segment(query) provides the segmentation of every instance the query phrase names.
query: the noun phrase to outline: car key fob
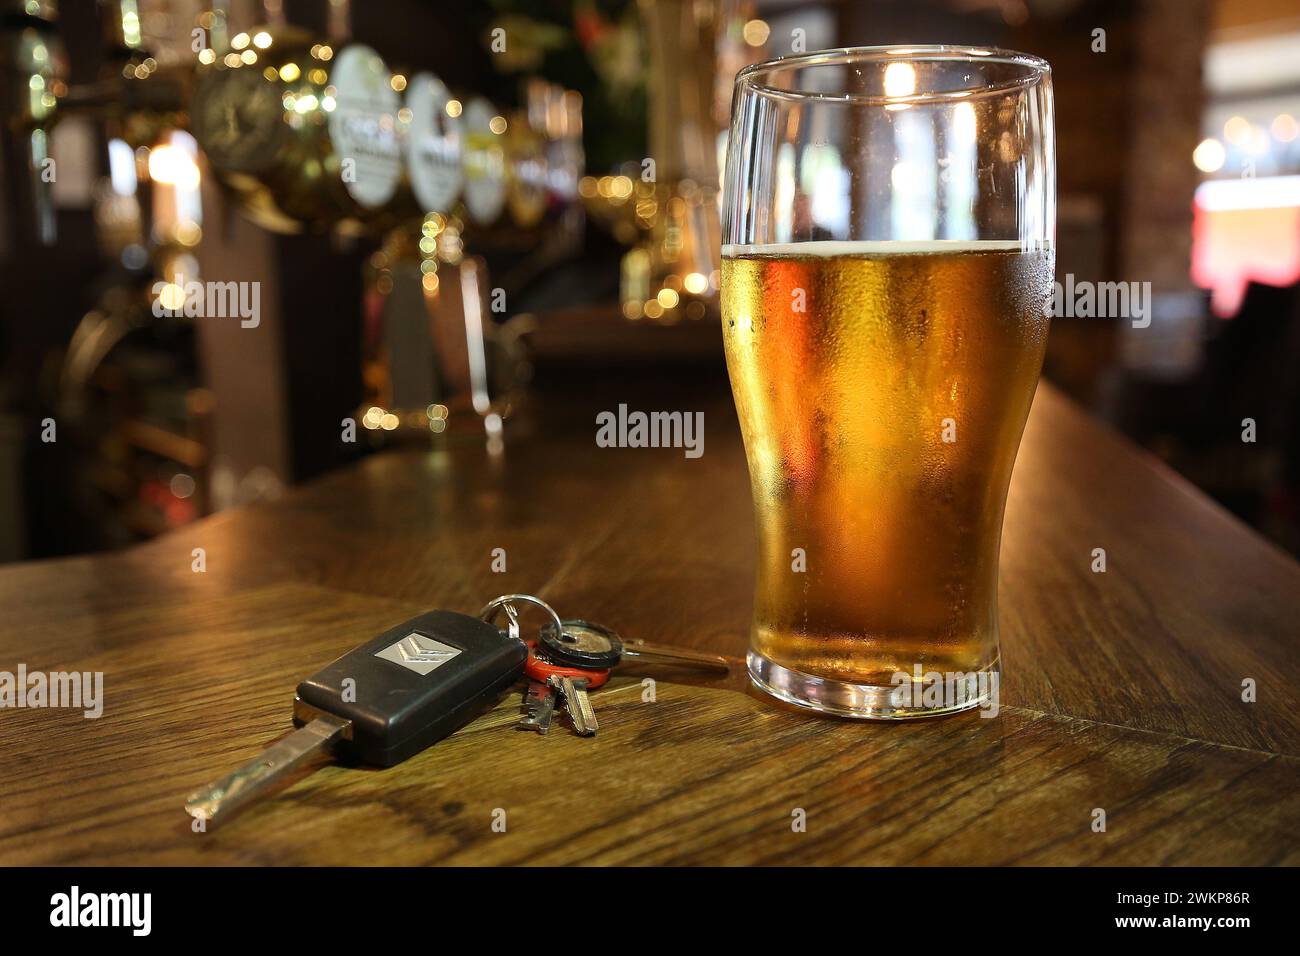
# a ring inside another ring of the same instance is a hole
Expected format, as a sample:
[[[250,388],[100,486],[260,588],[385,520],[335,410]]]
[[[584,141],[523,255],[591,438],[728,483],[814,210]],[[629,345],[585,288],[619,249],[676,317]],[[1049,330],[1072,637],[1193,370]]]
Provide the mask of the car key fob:
[[[338,740],[334,749],[337,756],[383,767],[399,763],[454,732],[487,709],[523,674],[528,651],[524,641],[478,618],[439,609],[408,620],[352,650],[297,686],[293,721],[301,727],[326,713],[350,722],[350,733]]]

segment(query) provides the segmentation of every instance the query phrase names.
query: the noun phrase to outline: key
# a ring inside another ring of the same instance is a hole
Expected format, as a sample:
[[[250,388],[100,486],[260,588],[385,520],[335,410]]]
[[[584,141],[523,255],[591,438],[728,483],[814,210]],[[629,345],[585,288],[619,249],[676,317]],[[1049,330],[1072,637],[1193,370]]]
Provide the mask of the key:
[[[389,768],[454,732],[493,705],[523,674],[529,648],[513,631],[502,631],[480,619],[449,611],[432,611],[400,624],[347,653],[297,686],[293,721],[301,728],[277,742],[260,756],[187,798],[186,812],[215,825],[227,819],[245,805],[289,782],[291,773],[328,756]]]
[[[639,642],[625,642],[611,629],[586,621],[573,619],[561,621],[562,630],[556,628],[555,623],[548,623],[540,632],[541,642],[546,651],[556,662],[574,667],[609,669],[630,658],[645,662],[679,666],[722,673],[730,671],[728,661],[721,656],[685,649]]]
[[[521,729],[534,730],[543,735],[547,734],[551,725],[556,704],[557,691],[544,682],[530,679],[525,695],[525,703],[526,713],[517,726]]]
[[[538,654],[535,642],[530,642],[525,672],[531,682],[545,685],[550,695],[548,722],[558,701],[562,699],[574,725],[575,732],[585,736],[594,735],[594,729],[587,733],[588,719],[591,727],[596,727],[594,711],[590,702],[588,691],[603,685],[609,678],[610,670],[591,670],[555,664],[542,654]],[[566,679],[574,683],[571,698],[563,683]],[[572,703],[573,699],[585,702],[585,713]],[[520,724],[534,730],[534,724],[526,718]]]
[[[566,676],[551,677],[552,687],[558,682],[558,688],[563,696],[566,710],[573,724],[574,730],[579,736],[595,736],[598,729],[597,720],[587,692],[589,682],[584,678],[577,678]]]

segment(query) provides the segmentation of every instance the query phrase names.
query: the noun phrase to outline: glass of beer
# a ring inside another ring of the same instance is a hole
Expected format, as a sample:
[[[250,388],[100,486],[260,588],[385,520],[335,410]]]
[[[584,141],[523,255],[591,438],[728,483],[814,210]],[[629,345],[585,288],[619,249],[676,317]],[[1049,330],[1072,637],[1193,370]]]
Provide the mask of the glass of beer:
[[[755,64],[737,74],[724,187],[721,292],[726,358],[750,471],[759,552],[748,670],[757,686],[785,701],[827,713],[864,718],[913,718],[996,704],[999,669],[997,585],[1001,527],[1009,481],[1044,356],[1054,275],[1055,176],[1050,68],[1041,58],[995,49],[923,46],[842,49]]]

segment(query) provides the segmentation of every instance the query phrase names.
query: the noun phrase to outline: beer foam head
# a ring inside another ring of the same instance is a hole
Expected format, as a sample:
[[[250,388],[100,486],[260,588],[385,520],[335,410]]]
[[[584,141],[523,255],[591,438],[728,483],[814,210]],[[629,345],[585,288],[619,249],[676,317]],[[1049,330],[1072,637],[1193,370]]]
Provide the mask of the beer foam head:
[[[1015,251],[1029,252],[1050,249],[1052,245],[1041,240],[939,240],[898,241],[893,240],[820,240],[816,241],[755,244],[723,244],[721,251],[724,258],[756,255],[771,256],[787,256],[850,257],[936,253]]]

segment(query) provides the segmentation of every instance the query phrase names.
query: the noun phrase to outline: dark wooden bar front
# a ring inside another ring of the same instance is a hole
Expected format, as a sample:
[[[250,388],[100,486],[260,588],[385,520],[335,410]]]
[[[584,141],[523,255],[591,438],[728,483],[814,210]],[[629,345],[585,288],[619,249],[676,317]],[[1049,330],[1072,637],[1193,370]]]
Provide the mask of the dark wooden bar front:
[[[0,567],[0,669],[104,671],[105,716],[94,721],[68,710],[0,710],[0,860],[10,864],[423,864],[434,863],[1255,864],[1300,862],[1300,654],[1300,567],[1172,473],[1093,421],[1046,384],[1040,388],[1012,483],[1003,544],[1001,602],[1004,679],[1002,714],[889,725],[823,719],[775,704],[747,688],[740,668],[750,611],[754,543],[747,473],[725,380],[688,400],[666,383],[638,406],[705,412],[705,454],[691,461],[678,449],[601,449],[594,443],[596,411],[614,407],[606,397],[540,396],[509,430],[504,455],[491,457],[478,441],[454,441],[443,451],[384,452],[268,503],[229,511],[124,553]],[[358,642],[435,605],[472,613],[496,594],[523,590],[544,596],[565,615],[590,618],[642,639],[715,649],[738,659],[733,680],[659,679],[655,701],[644,701],[640,675],[624,675],[593,697],[602,725],[597,739],[578,739],[560,725],[546,738],[516,731],[517,695],[432,750],[388,771],[329,766],[216,832],[193,834],[181,806],[185,793],[245,760],[287,730],[295,682]],[[1093,548],[1106,549],[1106,573],[1091,570]],[[494,548],[505,548],[507,572],[491,570]],[[1242,702],[1244,680],[1257,683],[1258,702]],[[204,548],[206,572],[192,571],[193,549]],[[1105,810],[1106,832],[1094,832],[1095,809]],[[505,810],[506,832],[492,830],[496,810]],[[791,827],[796,810],[806,813],[806,833]]]

